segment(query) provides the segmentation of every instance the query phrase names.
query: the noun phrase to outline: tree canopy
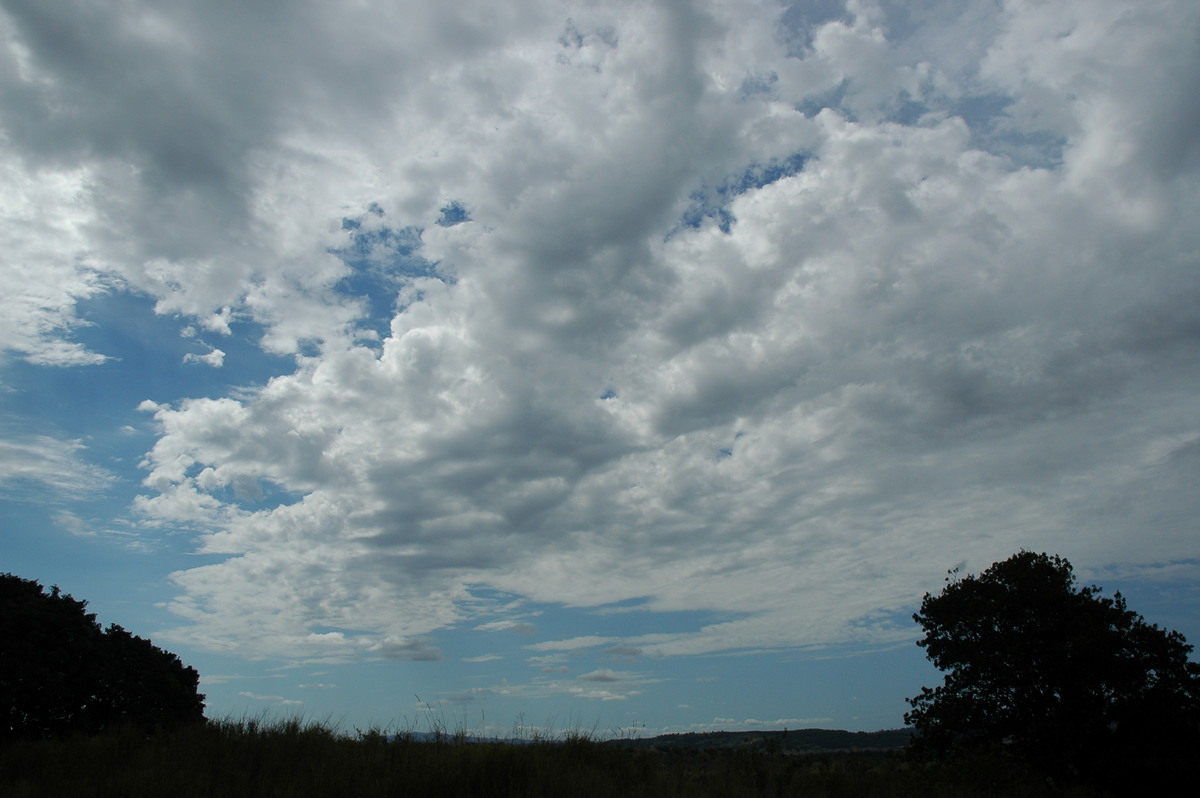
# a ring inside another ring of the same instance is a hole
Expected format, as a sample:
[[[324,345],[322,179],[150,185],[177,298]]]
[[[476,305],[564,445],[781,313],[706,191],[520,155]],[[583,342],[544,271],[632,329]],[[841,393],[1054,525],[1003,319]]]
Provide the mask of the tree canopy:
[[[1059,556],[1022,551],[974,576],[960,577],[952,570],[940,595],[926,594],[914,619],[926,632],[918,643],[944,675],[944,684],[908,700],[913,708],[904,719],[918,731],[918,747],[936,753],[974,748],[1008,750],[1046,769],[1082,774],[1103,769],[1109,757],[1156,757],[1189,749],[1200,737],[1200,666],[1188,660],[1192,648],[1178,632],[1160,629],[1129,609],[1120,593],[1105,598],[1095,586],[1078,587],[1070,562]]]
[[[76,732],[93,733],[114,725],[133,724],[154,728],[203,720],[203,695],[197,692],[199,675],[193,668],[185,666],[178,657],[114,624],[102,631],[93,614],[86,612],[86,604],[54,588],[47,594],[38,582],[0,573],[0,740],[53,736]]]

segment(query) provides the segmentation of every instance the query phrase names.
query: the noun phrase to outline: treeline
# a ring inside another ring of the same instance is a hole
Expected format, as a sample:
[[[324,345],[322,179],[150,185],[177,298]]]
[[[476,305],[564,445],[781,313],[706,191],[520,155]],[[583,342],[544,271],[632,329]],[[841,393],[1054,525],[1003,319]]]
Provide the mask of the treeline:
[[[636,749],[651,749],[661,751],[757,750],[766,753],[858,753],[871,751],[892,752],[905,748],[912,741],[912,729],[897,729],[868,732],[810,728],[795,730],[698,732],[669,734],[646,738],[615,740],[610,744]]]
[[[199,674],[171,653],[113,623],[103,630],[93,614],[86,611],[86,603],[60,591],[55,585],[47,593],[38,582],[0,573],[0,742],[96,733],[115,726],[136,725],[147,730],[204,722],[204,696],[198,692]]]
[[[1062,790],[1039,775],[1000,759],[979,757],[936,763],[911,762],[899,752],[883,756],[792,755],[745,748],[655,750],[625,747],[577,733],[527,744],[470,742],[464,736],[442,735],[433,740],[376,731],[343,734],[325,724],[287,721],[224,720],[148,735],[140,729],[114,730],[102,735],[20,742],[0,747],[0,793],[10,798],[140,796],[213,798],[251,796],[418,796],[480,798],[507,796],[594,798],[688,798],[760,796],[891,796],[924,796],[928,798],[1098,796],[1104,793],[1081,787]]]
[[[1057,556],[1023,551],[975,576],[951,572],[940,595],[926,594],[914,619],[926,631],[919,644],[945,676],[942,686],[921,688],[904,719],[913,729],[868,733],[817,730],[719,733],[604,742],[579,732],[525,743],[478,740],[462,735],[367,732],[345,734],[320,723],[205,720],[197,673],[171,654],[113,624],[103,631],[81,601],[10,574],[0,575],[0,796],[272,795],[639,796],[885,795],[889,796],[1188,795],[1200,749],[1200,668],[1182,634],[1149,624],[1116,594],[1109,599],[1095,586],[1078,586],[1069,562]]]

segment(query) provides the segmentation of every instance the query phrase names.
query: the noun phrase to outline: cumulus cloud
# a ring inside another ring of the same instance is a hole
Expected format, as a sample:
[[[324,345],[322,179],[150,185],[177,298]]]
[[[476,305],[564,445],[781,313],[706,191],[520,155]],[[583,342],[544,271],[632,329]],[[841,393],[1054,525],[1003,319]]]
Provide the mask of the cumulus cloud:
[[[582,609],[638,599],[645,611],[707,610],[713,620],[624,640],[587,634],[530,645],[543,653],[595,647],[653,655],[891,642],[912,634],[902,612],[955,561],[978,569],[1022,546],[1060,551],[1087,567],[1196,558],[1198,275],[1198,8],[1187,2],[938,3],[916,11],[899,2],[465,3],[420,9],[391,3],[131,6],[103,14],[91,3],[3,3],[4,170],[13,179],[3,236],[19,245],[15,275],[45,269],[56,289],[6,300],[1,346],[38,362],[85,363],[99,359],[69,341],[76,302],[101,290],[139,290],[199,328],[231,336],[230,319],[254,321],[262,349],[295,357],[295,369],[241,392],[144,404],[158,427],[137,512],[145,523],[187,523],[202,532],[201,552],[226,558],[176,573],[183,636],[216,650],[311,658],[438,659],[434,635],[450,627],[522,628],[478,610],[488,590]],[[44,476],[51,455],[17,457]],[[288,498],[272,507],[255,503],[265,488]],[[192,360],[222,365],[219,348]]]
[[[217,348],[213,348],[207,353],[202,355],[194,353],[187,353],[184,357],[184,362],[191,363],[200,363],[215,368],[219,368],[224,365],[225,352]]]

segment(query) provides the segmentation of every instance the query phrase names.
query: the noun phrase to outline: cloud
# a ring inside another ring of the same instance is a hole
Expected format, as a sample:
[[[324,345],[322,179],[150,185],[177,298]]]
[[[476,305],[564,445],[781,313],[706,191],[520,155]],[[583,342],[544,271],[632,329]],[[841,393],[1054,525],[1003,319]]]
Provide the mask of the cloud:
[[[690,724],[685,730],[692,732],[721,731],[767,729],[774,730],[812,727],[817,724],[826,724],[835,720],[831,717],[780,718],[773,720],[762,720],[751,718],[739,720],[735,718],[716,717],[709,723]]]
[[[495,621],[476,626],[475,629],[479,631],[506,631],[515,634],[527,636],[536,633],[536,626],[532,624],[524,622],[508,621]]]
[[[24,435],[0,440],[0,492],[11,498],[30,501],[43,501],[46,491],[61,501],[95,496],[112,483],[115,477],[106,470],[85,462],[77,455],[86,448],[81,440],[61,440],[43,435]],[[68,522],[67,529],[82,529],[82,525],[74,523],[69,515],[62,515]]]
[[[247,676],[235,674],[202,674],[200,680],[200,684],[207,685],[214,685],[225,684],[237,680],[252,678]]]
[[[54,366],[96,365],[106,361],[106,354],[93,352],[71,338],[74,330],[85,323],[75,313],[77,302],[100,295],[119,284],[119,279],[88,258],[86,237],[83,228],[95,214],[83,197],[87,177],[84,168],[53,170],[40,174],[32,173],[10,149],[0,147],[0,180],[6,188],[0,195],[0,237],[5,247],[5,290],[0,297],[0,366],[14,353],[35,364]]]
[[[582,636],[562,640],[546,641],[532,644],[527,648],[540,651],[569,651],[600,646],[614,641],[612,637]]]
[[[618,682],[626,679],[631,675],[607,669],[602,669],[579,675],[577,678],[581,681],[608,682]]]
[[[557,653],[553,654],[532,656],[526,659],[529,665],[540,669],[542,673],[566,673],[571,670],[565,663],[570,659],[570,655],[565,653]]]
[[[572,678],[565,676],[569,668],[542,668],[541,673],[526,683],[511,682],[506,680],[486,690],[499,696],[522,698],[540,698],[559,695],[588,700],[611,701],[621,701],[643,694],[649,685],[663,681],[643,673],[605,669],[599,669],[580,674]]]
[[[645,656],[889,643],[912,635],[905,611],[956,561],[977,569],[1022,547],[1061,551],[1084,568],[1195,559],[1196,465],[1198,173],[1194,133],[1200,69],[1192,2],[939,3],[927,10],[891,1],[793,5],[747,1],[691,4],[462,3],[417,11],[388,4],[221,8],[195,3],[101,15],[89,3],[7,3],[3,17],[4,174],[10,179],[3,234],[18,244],[20,298],[5,301],[2,347],[39,363],[99,362],[70,338],[77,301],[109,290],[143,291],[184,324],[225,336],[252,321],[263,351],[292,355],[295,367],[259,386],[145,404],[157,427],[136,516],[146,525],[188,524],[213,562],[177,572],[179,634],[200,647],[286,657],[438,659],[436,634],[449,628],[523,629],[522,620],[479,612],[479,597],[491,590],[581,611],[637,600],[646,613],[697,612],[704,619],[620,638],[583,629],[530,643],[530,651],[640,650]],[[25,438],[7,461],[60,492],[105,479],[77,463],[72,445]],[[266,508],[256,501],[265,489],[287,498]],[[222,349],[189,359],[220,366]]]
[[[286,699],[282,696],[270,695],[261,695],[248,692],[240,692],[236,695],[256,701],[269,702],[277,706],[299,706],[304,704],[302,700]]]
[[[639,656],[644,652],[640,648],[628,645],[617,645],[604,649],[604,653],[615,657],[630,658]]]
[[[282,696],[264,695],[260,695],[249,692],[239,692],[238,695],[244,697],[262,701],[281,701],[283,700]]]
[[[184,362],[189,363],[201,363],[214,368],[220,368],[224,363],[225,352],[217,348],[212,348],[207,354],[201,355],[190,353],[185,354],[184,358]]]
[[[127,550],[139,552],[149,552],[152,547],[142,536],[135,532],[115,530],[104,528],[94,521],[82,518],[72,511],[63,509],[53,513],[51,519],[55,525],[76,537],[87,538],[103,538],[118,544]]]
[[[430,640],[422,638],[403,639],[386,638],[368,649],[371,653],[380,655],[387,659],[398,660],[427,661],[436,661],[442,658],[440,650],[431,644]]]

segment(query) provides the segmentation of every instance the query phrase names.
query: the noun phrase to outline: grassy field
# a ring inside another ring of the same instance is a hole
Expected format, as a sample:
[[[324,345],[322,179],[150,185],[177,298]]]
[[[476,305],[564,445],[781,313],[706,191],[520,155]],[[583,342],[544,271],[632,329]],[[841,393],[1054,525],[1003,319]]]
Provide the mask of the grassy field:
[[[578,733],[524,743],[471,741],[462,734],[390,735],[376,730],[345,734],[325,724],[295,720],[268,722],[247,719],[219,721],[151,736],[129,729],[96,737],[16,743],[0,749],[0,794],[8,797],[169,796],[173,798],[237,796],[555,796],[681,796],[981,796],[1100,795],[1087,789],[1056,790],[1044,780],[997,761],[975,761],[933,766],[907,761],[902,754],[878,752],[803,755],[750,749],[709,749],[632,747]]]

